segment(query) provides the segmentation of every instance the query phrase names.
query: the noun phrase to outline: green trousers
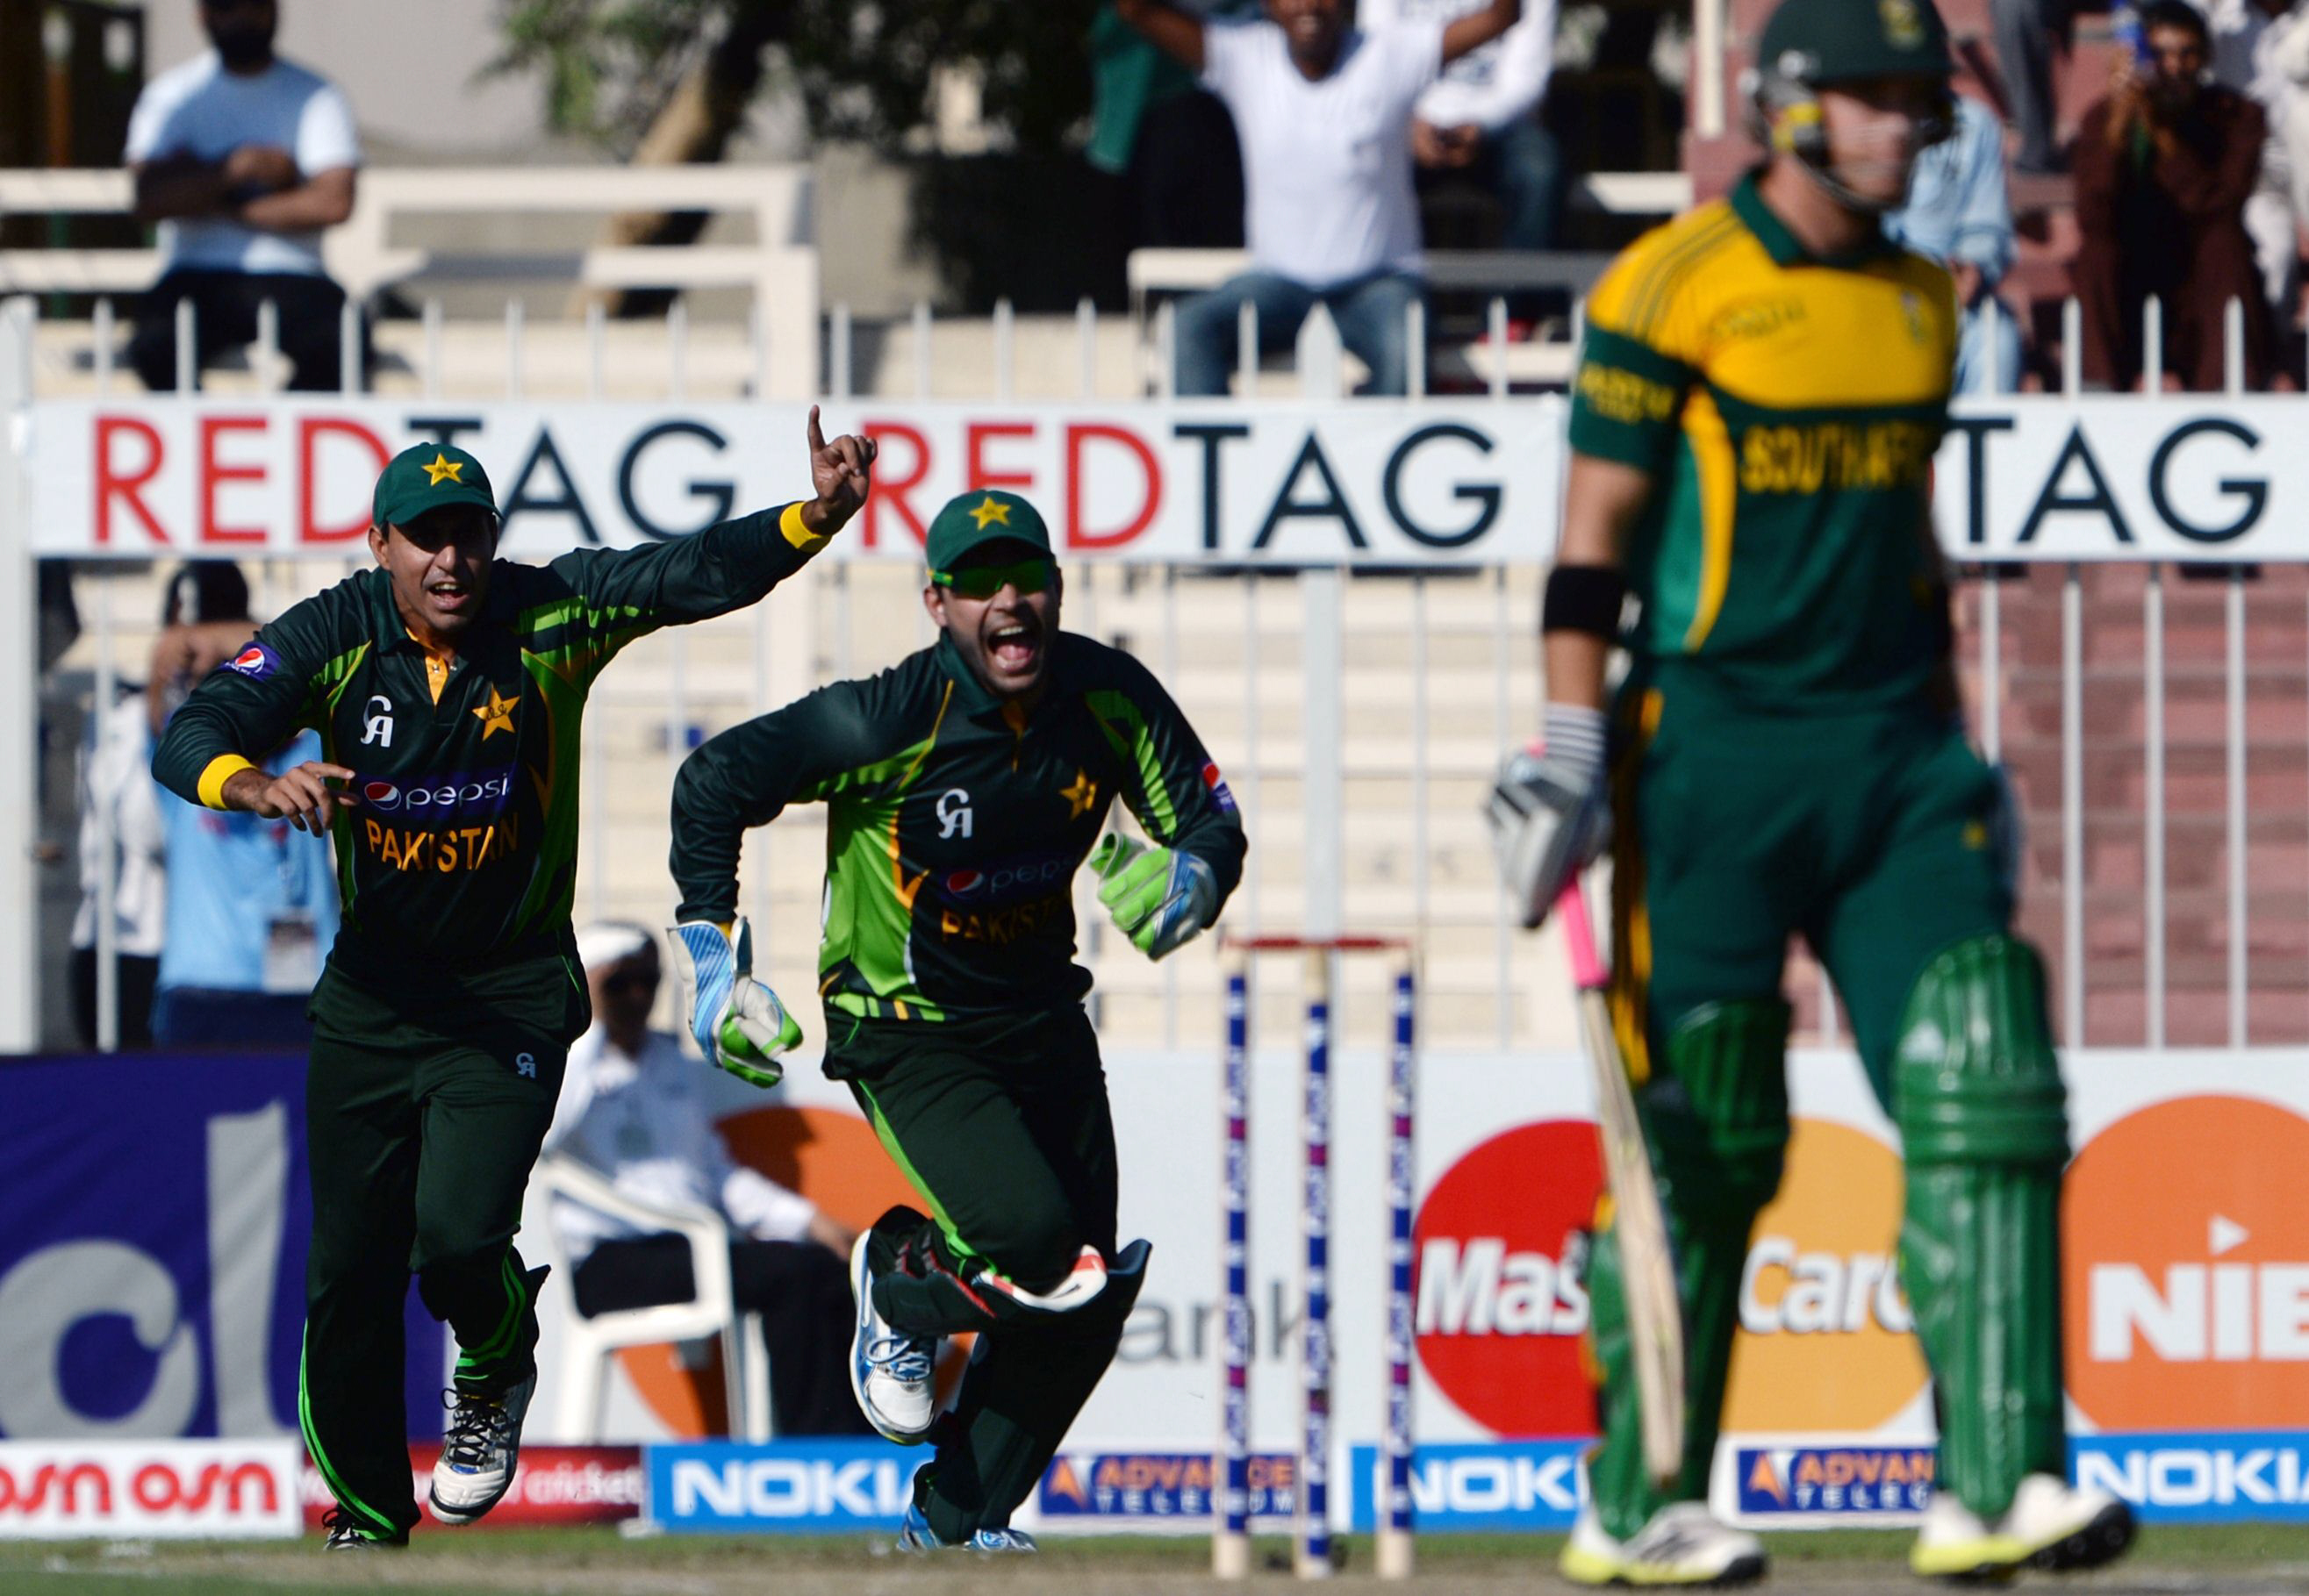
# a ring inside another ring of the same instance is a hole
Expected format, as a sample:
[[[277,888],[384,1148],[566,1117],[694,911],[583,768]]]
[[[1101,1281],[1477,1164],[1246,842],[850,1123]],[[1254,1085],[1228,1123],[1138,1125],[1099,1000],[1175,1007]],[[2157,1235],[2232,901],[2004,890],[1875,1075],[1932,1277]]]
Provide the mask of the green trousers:
[[[875,1226],[869,1248],[876,1307],[895,1328],[921,1336],[974,1333],[979,1336],[956,1402],[934,1430],[935,1456],[917,1476],[915,1492],[935,1533],[950,1543],[1005,1523],[1033,1487],[1112,1358],[1144,1273],[1135,1265],[1144,1247],[1117,1258],[1117,1154],[1095,1034],[1078,1005],[1065,1010],[933,1023],[856,1021],[836,1015],[826,1070],[844,1080],[930,1212],[896,1207]],[[1071,1312],[1041,1312],[1019,1302],[1009,1288],[1044,1292],[1064,1280],[1086,1245],[1118,1266],[1101,1295]]]
[[[2011,917],[1999,783],[1955,726],[1920,709],[1842,717],[1744,712],[1665,671],[1630,683],[1618,708],[1614,767],[1613,1017],[1648,1134],[1675,1247],[1686,1317],[1688,1414],[1684,1473],[1665,1490],[1645,1478],[1615,1253],[1607,1234],[1596,1249],[1591,1292],[1604,1440],[1590,1463],[1590,1485],[1606,1531],[1625,1539],[1668,1500],[1705,1499],[1736,1322],[1738,1285],[1754,1220],[1778,1186],[1787,1133],[1782,979],[1790,937],[1803,936],[1832,978],[1871,1085],[1891,1112],[1891,1059],[1904,1008],[1928,959],[1956,942],[2007,930]]]
[[[486,1392],[533,1368],[535,1288],[544,1271],[525,1269],[512,1244],[528,1178],[554,1110],[569,1044],[589,1022],[589,1001],[570,962],[558,953],[477,973],[429,971],[391,989],[328,966],[309,1005],[316,1030],[307,1081],[307,1152],[314,1213],[298,1408],[306,1443],[333,1497],[365,1527],[394,1537],[415,1525],[402,1384],[404,1353],[402,1307],[412,1272],[428,1311],[449,1324],[458,1345],[457,1387]]]

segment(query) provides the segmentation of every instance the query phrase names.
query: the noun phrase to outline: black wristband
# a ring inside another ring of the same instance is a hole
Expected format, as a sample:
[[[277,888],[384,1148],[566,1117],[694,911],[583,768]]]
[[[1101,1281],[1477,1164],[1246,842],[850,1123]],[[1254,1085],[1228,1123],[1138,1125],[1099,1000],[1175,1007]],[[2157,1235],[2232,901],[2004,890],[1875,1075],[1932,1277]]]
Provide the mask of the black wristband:
[[[1559,565],[1551,571],[1544,588],[1541,630],[1543,634],[1557,632],[1586,633],[1611,642],[1620,634],[1621,611],[1629,587],[1622,571],[1613,567]]]

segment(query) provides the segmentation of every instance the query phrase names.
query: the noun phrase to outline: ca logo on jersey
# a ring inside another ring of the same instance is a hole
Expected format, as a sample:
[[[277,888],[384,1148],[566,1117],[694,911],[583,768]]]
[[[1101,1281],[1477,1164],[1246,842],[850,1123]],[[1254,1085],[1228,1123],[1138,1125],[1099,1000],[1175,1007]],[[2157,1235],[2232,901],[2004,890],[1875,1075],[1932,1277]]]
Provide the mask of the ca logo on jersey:
[[[393,706],[390,699],[384,694],[374,694],[368,700],[361,746],[374,745],[390,749],[394,729]]]
[[[941,795],[937,802],[936,811],[940,825],[939,837],[944,841],[958,835],[966,841],[972,837],[974,819],[970,796],[965,789],[953,789]]]
[[[528,1052],[523,1052],[517,1055],[514,1062],[518,1074],[523,1078],[537,1079],[537,1068],[534,1056]]]

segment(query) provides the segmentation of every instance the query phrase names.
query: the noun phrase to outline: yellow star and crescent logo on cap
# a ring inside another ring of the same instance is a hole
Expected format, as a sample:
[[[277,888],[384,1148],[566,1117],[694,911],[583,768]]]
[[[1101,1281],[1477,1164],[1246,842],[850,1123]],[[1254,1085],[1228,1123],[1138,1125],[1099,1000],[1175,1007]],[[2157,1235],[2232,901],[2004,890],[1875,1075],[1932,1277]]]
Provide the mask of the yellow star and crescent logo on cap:
[[[513,713],[519,702],[518,697],[502,697],[492,686],[489,690],[489,701],[485,704],[476,706],[471,712],[484,722],[483,739],[501,729],[510,733],[513,729]]]
[[[1077,818],[1090,811],[1095,803],[1098,790],[1097,784],[1087,776],[1087,772],[1079,769],[1073,784],[1061,789],[1061,795],[1069,804],[1069,821]]]
[[[451,461],[444,453],[437,453],[436,459],[420,466],[428,475],[428,486],[439,486],[444,479],[462,484],[462,462]]]
[[[994,499],[990,494],[968,512],[982,530],[994,522],[1009,525],[1009,506]]]

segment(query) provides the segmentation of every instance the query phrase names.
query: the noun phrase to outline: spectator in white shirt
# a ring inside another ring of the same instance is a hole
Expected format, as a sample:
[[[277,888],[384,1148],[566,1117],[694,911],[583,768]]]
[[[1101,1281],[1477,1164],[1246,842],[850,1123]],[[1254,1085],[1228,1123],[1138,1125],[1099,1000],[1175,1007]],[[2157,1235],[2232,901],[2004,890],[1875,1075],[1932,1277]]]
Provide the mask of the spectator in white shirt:
[[[202,21],[214,48],[149,82],[132,113],[124,158],[134,177],[136,218],[157,225],[164,270],[140,312],[128,358],[148,387],[166,391],[177,384],[176,306],[187,300],[195,307],[195,364],[205,368],[223,352],[257,339],[259,306],[269,299],[278,310],[280,349],[291,365],[291,389],[332,392],[342,385],[340,318],[346,296],[324,272],[320,235],[351,214],[361,154],[350,103],[326,79],[274,56],[275,0],[199,0]]]
[[[1505,35],[1455,60],[1420,98],[1413,115],[1412,146],[1422,188],[1460,176],[1494,196],[1504,212],[1500,245],[1509,250],[1547,251],[1556,245],[1565,176],[1560,147],[1539,116],[1552,72],[1557,0],[1526,0],[1522,17]],[[1359,0],[1357,23],[1366,30],[1452,19],[1481,10],[1486,0]],[[1528,305],[1515,313],[1527,317]]]
[[[1347,0],[1267,0],[1267,20],[1245,23],[1206,22],[1163,0],[1120,0],[1123,17],[1203,78],[1232,115],[1242,151],[1250,271],[1182,304],[1177,318],[1176,391],[1182,395],[1224,394],[1234,361],[1240,306],[1255,306],[1261,352],[1288,349],[1316,304],[1327,308],[1347,348],[1370,367],[1369,393],[1405,393],[1410,360],[1424,355],[1408,349],[1407,310],[1423,294],[1421,240],[1413,182],[1412,113],[1445,65],[1504,35],[1521,14],[1521,0],[1487,0],[1482,8],[1451,20],[1366,30],[1349,25]]]
[[[662,972],[654,937],[637,924],[601,923],[579,931],[576,943],[592,996],[595,1023],[570,1049],[557,1112],[543,1148],[577,1160],[606,1177],[621,1194],[653,1207],[718,1211],[736,1233],[731,1249],[732,1287],[739,1308],[763,1315],[775,1432],[781,1436],[869,1433],[849,1385],[852,1304],[846,1260],[855,1235],[796,1194],[731,1159],[712,1118],[704,1089],[710,1072],[684,1056],[674,1036],[647,1027]],[[556,1202],[550,1221],[574,1270],[572,1290],[579,1312],[585,1315],[690,1299],[695,1290],[688,1243],[677,1234],[641,1234],[620,1221],[566,1199]]]
[[[2246,204],[2244,217],[2269,299],[2279,314],[2280,328],[2291,325],[2299,288],[2299,226],[2309,215],[2309,118],[2304,116],[2303,83],[2309,81],[2309,0],[2198,0],[2210,22],[2214,81],[2259,103],[2267,116],[2268,131],[2257,187]]]

